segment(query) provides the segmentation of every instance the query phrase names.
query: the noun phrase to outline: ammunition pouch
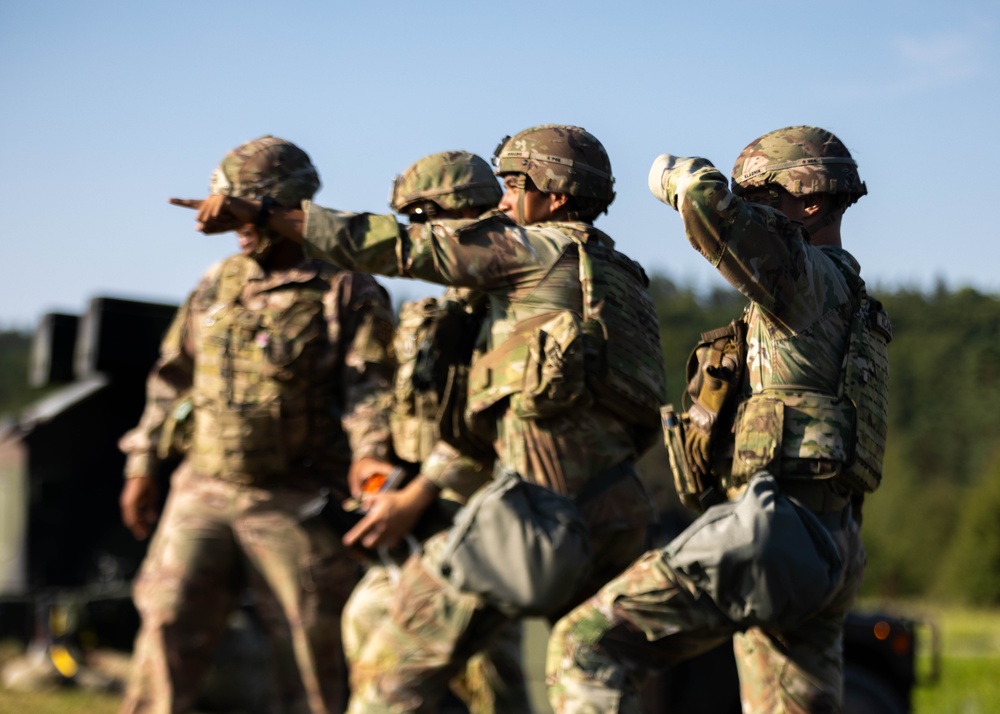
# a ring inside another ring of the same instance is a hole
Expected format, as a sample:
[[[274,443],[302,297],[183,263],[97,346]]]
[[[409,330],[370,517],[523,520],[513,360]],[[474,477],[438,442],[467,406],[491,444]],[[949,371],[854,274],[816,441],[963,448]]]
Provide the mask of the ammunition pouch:
[[[740,488],[756,473],[764,469],[782,480],[808,480],[832,478],[840,475],[844,464],[850,463],[854,443],[855,411],[850,401],[839,397],[803,390],[775,390],[752,396],[740,406],[736,426],[735,452],[729,488]]]
[[[774,475],[780,466],[782,440],[784,429],[784,404],[781,399],[755,395],[740,405],[736,420],[737,426],[734,447],[734,456],[729,486],[736,488],[749,481],[750,477],[765,469]]]
[[[589,403],[591,398],[586,386],[584,341],[579,319],[571,311],[563,311],[533,330],[527,337],[528,351],[521,390],[512,397],[511,405],[516,415],[526,419],[539,419],[556,416],[576,407]]]
[[[469,372],[469,411],[473,414],[480,414],[505,398],[510,397],[512,410],[521,418],[534,419],[553,417],[591,402],[591,396],[586,388],[585,369],[585,347],[579,318],[571,311],[553,312],[522,320],[502,343],[477,359]]]

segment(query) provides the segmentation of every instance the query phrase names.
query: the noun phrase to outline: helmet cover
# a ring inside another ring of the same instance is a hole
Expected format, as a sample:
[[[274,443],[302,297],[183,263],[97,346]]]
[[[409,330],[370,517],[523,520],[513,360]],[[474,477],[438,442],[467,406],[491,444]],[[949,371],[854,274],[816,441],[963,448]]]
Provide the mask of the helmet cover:
[[[259,199],[269,195],[279,205],[297,209],[303,200],[311,199],[321,186],[318,173],[307,154],[295,144],[268,134],[238,147],[228,153],[213,173],[210,183],[210,193],[245,198]]]
[[[747,189],[776,184],[797,197],[815,193],[844,194],[849,206],[867,193],[867,188],[860,178],[856,163],[845,145],[831,132],[813,126],[793,126],[767,133],[750,143],[737,158],[732,173],[732,189],[739,196]]]
[[[433,202],[444,210],[461,210],[469,208],[479,208],[484,211],[497,206],[503,194],[490,166],[483,158],[466,151],[449,151],[432,154],[418,160],[394,180],[390,201],[391,210],[401,213],[418,203]]]
[[[607,207],[615,197],[610,160],[602,144],[591,134],[581,127],[551,124],[532,127],[502,140],[495,151],[493,161],[497,175],[526,174],[540,191],[547,193],[561,193],[587,199],[595,199]]]

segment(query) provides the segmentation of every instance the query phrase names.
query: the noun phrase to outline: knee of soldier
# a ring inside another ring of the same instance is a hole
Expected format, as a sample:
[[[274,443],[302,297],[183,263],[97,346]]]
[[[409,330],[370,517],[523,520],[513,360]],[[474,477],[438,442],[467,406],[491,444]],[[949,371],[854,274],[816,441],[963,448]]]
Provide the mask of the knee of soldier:
[[[152,574],[144,574],[139,577],[133,586],[133,603],[147,625],[169,623],[179,618],[186,612],[197,609],[192,603],[182,583],[169,582]]]

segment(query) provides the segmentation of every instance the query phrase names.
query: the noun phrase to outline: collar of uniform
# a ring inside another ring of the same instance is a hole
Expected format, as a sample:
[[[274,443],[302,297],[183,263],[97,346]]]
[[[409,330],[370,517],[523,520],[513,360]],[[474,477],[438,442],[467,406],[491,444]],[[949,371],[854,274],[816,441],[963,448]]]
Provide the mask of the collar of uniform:
[[[852,267],[856,273],[860,273],[861,268],[860,263],[856,260],[852,254],[842,247],[832,246],[817,246],[820,250],[831,253],[837,253],[845,257],[847,261]]]

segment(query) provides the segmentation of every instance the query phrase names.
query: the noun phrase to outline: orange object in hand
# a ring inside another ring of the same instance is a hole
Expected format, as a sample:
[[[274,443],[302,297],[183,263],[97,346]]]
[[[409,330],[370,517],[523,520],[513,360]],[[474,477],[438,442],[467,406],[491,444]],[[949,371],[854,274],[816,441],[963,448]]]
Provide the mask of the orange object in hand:
[[[379,493],[384,489],[387,479],[387,474],[378,473],[370,476],[363,482],[361,490],[363,495],[373,495]]]

